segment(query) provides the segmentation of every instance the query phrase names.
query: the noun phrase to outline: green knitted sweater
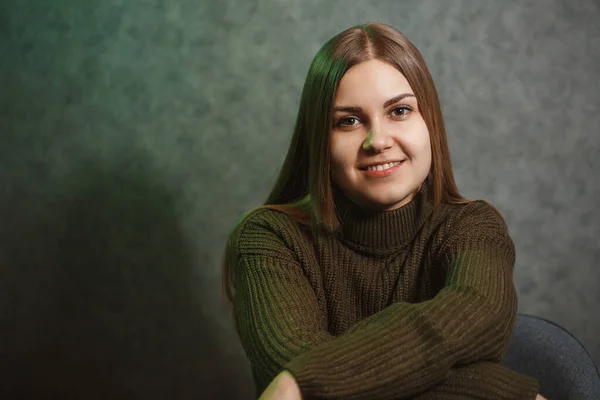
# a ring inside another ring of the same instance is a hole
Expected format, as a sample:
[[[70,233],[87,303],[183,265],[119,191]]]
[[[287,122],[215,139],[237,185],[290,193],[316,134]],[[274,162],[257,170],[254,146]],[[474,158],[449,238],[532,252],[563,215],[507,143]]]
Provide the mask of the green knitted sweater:
[[[240,224],[234,235],[237,257],[234,272],[235,299],[234,310],[243,347],[250,361],[258,393],[262,392],[274,377],[285,368],[293,374],[305,399],[534,399],[539,389],[538,381],[508,369],[500,363],[508,350],[517,311],[517,298],[512,278],[515,259],[514,246],[502,217],[486,202],[478,201],[457,205],[442,204],[435,213],[425,185],[409,204],[390,212],[371,212],[358,207],[337,189],[335,195],[336,212],[343,227],[336,234],[310,233],[284,213],[262,208],[251,214]]]

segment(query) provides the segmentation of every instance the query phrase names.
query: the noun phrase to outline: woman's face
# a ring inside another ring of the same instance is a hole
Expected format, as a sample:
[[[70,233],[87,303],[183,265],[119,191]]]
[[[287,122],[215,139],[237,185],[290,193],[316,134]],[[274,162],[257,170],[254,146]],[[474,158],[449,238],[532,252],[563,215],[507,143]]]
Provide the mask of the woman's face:
[[[428,175],[431,165],[431,150],[428,130],[420,112],[414,93],[404,75],[390,64],[377,60],[370,60],[351,67],[342,78],[335,97],[330,143],[332,180],[357,204],[366,208],[384,211],[396,209],[410,202]]]

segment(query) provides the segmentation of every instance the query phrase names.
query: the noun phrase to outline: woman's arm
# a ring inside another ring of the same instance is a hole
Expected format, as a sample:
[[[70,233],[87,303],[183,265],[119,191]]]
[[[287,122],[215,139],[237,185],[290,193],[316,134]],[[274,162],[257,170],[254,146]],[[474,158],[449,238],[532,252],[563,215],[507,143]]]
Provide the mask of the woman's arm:
[[[481,362],[474,364],[452,368],[443,382],[433,387],[424,393],[412,399],[417,400],[456,399],[503,400],[538,400],[539,383],[534,379],[511,370],[501,364],[490,362]]]
[[[247,224],[240,238],[236,301],[236,313],[244,347],[253,365],[255,375],[262,389],[283,369],[290,370],[306,398],[393,399],[409,397],[422,393],[445,381],[454,366],[486,361],[500,362],[512,332],[516,310],[516,299],[512,278],[514,248],[501,218],[486,204],[465,207],[465,214],[455,225],[453,234],[441,253],[446,274],[446,285],[434,299],[419,304],[395,303],[376,314],[361,321],[339,337],[333,338],[326,332],[326,319],[319,307],[313,291],[290,244],[275,226],[277,221],[260,220]]]
[[[546,400],[539,393],[539,386],[536,380],[512,371],[500,364],[488,362],[484,362],[461,367],[452,368],[445,380],[423,394],[413,398],[413,400],[426,400],[447,399],[466,400],[470,399],[487,400]],[[298,384],[289,372],[285,370],[276,377],[257,400],[303,400]]]
[[[289,232],[296,229],[295,224],[284,214],[268,210],[260,210],[251,215],[240,228],[235,247],[237,254],[237,261],[234,267],[234,283],[235,291],[234,310],[241,341],[246,354],[250,360],[258,392],[262,393],[289,361],[320,344],[335,339],[328,332],[325,312],[319,305],[314,291],[298,259],[298,254],[302,251],[289,241]]]

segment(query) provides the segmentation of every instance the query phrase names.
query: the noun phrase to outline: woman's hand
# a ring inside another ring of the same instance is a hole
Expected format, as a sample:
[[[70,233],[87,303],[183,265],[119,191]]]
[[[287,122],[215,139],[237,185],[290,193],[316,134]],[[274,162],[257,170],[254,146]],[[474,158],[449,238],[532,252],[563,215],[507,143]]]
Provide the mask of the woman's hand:
[[[536,400],[547,400],[547,399],[539,394],[538,394],[536,398]]]
[[[261,395],[258,400],[301,400],[302,398],[299,387],[294,378],[289,372],[284,370],[273,380]]]

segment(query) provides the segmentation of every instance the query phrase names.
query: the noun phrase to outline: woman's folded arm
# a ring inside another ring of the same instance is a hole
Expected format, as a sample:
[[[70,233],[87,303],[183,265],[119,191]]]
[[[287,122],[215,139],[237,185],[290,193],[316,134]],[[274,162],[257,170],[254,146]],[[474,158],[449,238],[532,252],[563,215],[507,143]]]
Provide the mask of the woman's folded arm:
[[[505,354],[512,332],[516,310],[516,297],[512,279],[514,249],[503,222],[495,212],[485,207],[472,212],[487,213],[487,219],[478,214],[477,225],[470,222],[468,215],[456,225],[452,236],[440,252],[440,267],[445,269],[445,286],[433,299],[420,303],[395,303],[356,324],[338,337],[328,335],[326,317],[320,309],[314,292],[293,249],[288,248],[280,233],[263,223],[248,223],[245,227],[246,238],[253,238],[240,248],[236,274],[236,314],[243,345],[252,363],[256,380],[263,389],[283,368],[293,373],[305,398],[386,399],[412,398],[446,382],[456,368],[480,362],[499,362]]]

